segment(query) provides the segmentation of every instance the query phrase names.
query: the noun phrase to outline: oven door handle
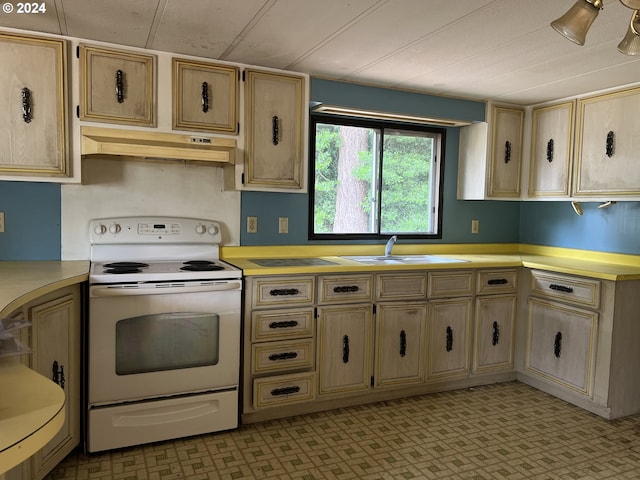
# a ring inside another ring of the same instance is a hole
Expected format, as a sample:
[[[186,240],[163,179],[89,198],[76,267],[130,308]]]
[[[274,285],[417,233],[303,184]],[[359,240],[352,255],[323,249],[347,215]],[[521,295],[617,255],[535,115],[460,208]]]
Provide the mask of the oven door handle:
[[[242,286],[241,280],[236,280],[232,281],[216,282],[192,285],[178,282],[162,283],[153,283],[137,285],[95,285],[90,287],[90,296],[95,297],[118,296],[143,295],[168,294],[185,293],[210,292],[215,292],[235,290],[241,290]]]

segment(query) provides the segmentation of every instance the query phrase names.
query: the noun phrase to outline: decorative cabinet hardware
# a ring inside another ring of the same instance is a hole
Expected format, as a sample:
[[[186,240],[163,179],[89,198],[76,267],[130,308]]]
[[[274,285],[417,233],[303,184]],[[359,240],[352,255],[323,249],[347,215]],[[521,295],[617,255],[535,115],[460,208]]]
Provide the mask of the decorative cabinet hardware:
[[[562,342],[562,334],[561,332],[557,332],[555,336],[554,343],[554,354],[556,358],[559,358],[561,354]]]
[[[57,361],[54,361],[52,365],[52,378],[53,382],[59,385],[63,390],[65,385],[64,365],[59,365]]]
[[[494,346],[498,345],[499,341],[500,334],[499,327],[497,321],[494,321],[492,325],[492,345]]]
[[[446,351],[448,352],[452,351],[453,347],[453,331],[451,327],[447,325],[446,332]]]
[[[406,337],[406,332],[403,330],[401,330],[400,335],[400,356],[403,357],[406,355],[407,342]]]
[[[22,105],[23,119],[25,123],[30,123],[32,120],[32,103],[31,92],[26,86],[22,90]]]
[[[202,92],[201,96],[202,110],[206,114],[209,110],[209,86],[207,82],[203,82],[202,85]]]
[[[567,293],[573,293],[573,288],[562,285],[556,284],[550,284],[549,287],[552,290]]]
[[[504,285],[508,283],[508,280],[504,278],[499,278],[501,279],[489,279],[487,282],[488,285]]]
[[[122,70],[118,69],[115,74],[116,84],[116,98],[118,103],[124,103],[124,74]]]
[[[349,346],[349,339],[348,335],[344,335],[343,338],[343,354],[342,359],[345,364],[349,362],[350,347]]]
[[[273,289],[268,293],[272,296],[294,296],[299,294],[301,292],[297,289],[295,288],[291,288],[289,289]]]
[[[293,359],[297,358],[298,354],[295,352],[284,352],[282,353],[272,354],[268,357],[270,361],[275,361]]]
[[[278,388],[271,390],[271,395],[274,396],[279,396],[288,395],[300,392],[300,390],[301,390],[299,386],[289,386],[291,387],[286,387]]]
[[[281,321],[273,322],[269,323],[269,328],[273,329],[284,328],[292,328],[298,326],[298,321],[293,320],[289,320],[287,321]]]
[[[511,152],[512,146],[511,142],[507,140],[505,143],[505,150],[504,163],[506,164],[510,162],[511,160]]]
[[[333,292],[337,293],[341,293],[358,292],[359,290],[359,286],[355,285],[352,285],[348,286],[338,286],[333,288]]]
[[[277,146],[279,142],[279,117],[277,116],[273,116],[272,119],[272,142],[274,146]]]
[[[554,141],[555,140],[551,139],[547,142],[547,160],[550,164],[553,160],[554,150]]]
[[[606,138],[606,149],[605,149],[607,157],[611,158],[613,156],[614,152],[614,133],[613,131],[609,131]]]

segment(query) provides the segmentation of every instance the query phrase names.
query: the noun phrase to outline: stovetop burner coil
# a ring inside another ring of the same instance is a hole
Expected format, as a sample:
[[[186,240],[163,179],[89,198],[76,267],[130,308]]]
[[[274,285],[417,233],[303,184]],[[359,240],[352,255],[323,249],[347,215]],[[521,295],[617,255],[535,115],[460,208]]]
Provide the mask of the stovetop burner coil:
[[[191,260],[184,262],[184,266],[180,268],[180,270],[187,271],[212,271],[223,270],[225,267],[218,265],[211,261],[205,260]]]
[[[138,262],[124,262],[112,262],[104,265],[104,273],[109,274],[120,274],[137,273],[141,273],[143,268],[150,266],[146,263]]]

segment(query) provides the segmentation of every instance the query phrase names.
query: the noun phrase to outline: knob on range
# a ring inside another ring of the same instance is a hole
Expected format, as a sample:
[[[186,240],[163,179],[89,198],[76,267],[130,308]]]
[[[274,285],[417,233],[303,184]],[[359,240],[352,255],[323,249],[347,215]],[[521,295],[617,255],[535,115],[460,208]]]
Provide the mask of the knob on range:
[[[109,226],[109,232],[112,234],[118,234],[121,230],[121,225],[116,223],[114,223]]]
[[[212,236],[218,235],[219,231],[219,227],[216,225],[212,225],[207,228],[207,226],[203,224],[198,224],[195,228],[196,233],[200,235],[205,235],[203,234],[207,233]]]
[[[95,226],[94,229],[95,234],[99,235],[103,235],[106,233],[107,229],[107,227],[103,224],[99,224]]]

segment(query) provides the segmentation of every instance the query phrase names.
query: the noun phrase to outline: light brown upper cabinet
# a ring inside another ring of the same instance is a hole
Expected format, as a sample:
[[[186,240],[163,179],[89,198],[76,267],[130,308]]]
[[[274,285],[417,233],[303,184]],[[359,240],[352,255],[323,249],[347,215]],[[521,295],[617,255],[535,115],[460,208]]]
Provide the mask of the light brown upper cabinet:
[[[243,187],[261,189],[282,189],[294,191],[304,190],[305,164],[304,140],[305,128],[305,77],[250,69],[245,69],[244,74],[245,88],[246,136],[245,166]]]
[[[80,45],[80,119],[85,121],[111,123],[152,127],[156,126],[156,101],[155,84],[156,56],[134,52],[117,50],[91,46]]]
[[[571,101],[563,103],[534,108],[532,112],[532,134],[530,167],[529,188],[529,197],[566,197],[570,195],[572,161],[573,157],[574,108],[575,102]]]
[[[238,134],[238,86],[239,68],[234,66],[200,62],[176,58],[172,59],[173,74],[173,128],[179,130],[202,131],[215,133]]]
[[[0,33],[0,84],[0,143],[3,147],[0,151],[0,174],[5,175],[66,177],[70,176],[67,123],[67,54],[65,41],[43,37],[33,37],[4,33]]]
[[[637,160],[640,141],[640,88],[632,88],[611,93],[580,99],[578,103],[578,117],[576,139],[576,158],[574,176],[574,197],[603,197],[609,199],[613,197],[628,197],[640,195],[640,171]]]

